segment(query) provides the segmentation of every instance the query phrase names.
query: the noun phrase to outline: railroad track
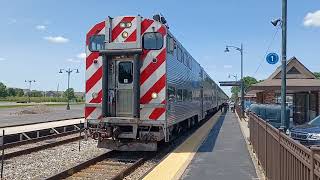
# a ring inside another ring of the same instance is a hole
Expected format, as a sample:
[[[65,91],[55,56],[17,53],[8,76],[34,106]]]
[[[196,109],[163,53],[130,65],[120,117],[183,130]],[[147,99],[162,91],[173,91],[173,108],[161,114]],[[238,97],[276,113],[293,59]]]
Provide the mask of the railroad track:
[[[75,130],[77,131],[72,131],[64,133],[53,135],[46,136],[34,139],[26,140],[13,143],[5,144],[4,146],[5,150],[4,159],[7,159],[23,155],[53,147],[61,145],[79,140],[84,137],[79,135],[79,130]],[[2,157],[2,155],[0,155],[0,160]]]
[[[146,161],[151,158],[155,155],[155,153],[127,152],[110,151],[106,153],[79,164],[71,168],[54,175],[46,179],[48,180],[63,179],[67,179],[71,180],[76,179],[102,179],[115,180],[122,179],[131,173]]]
[[[67,179],[71,180],[75,179],[79,180],[84,179],[100,179],[117,180],[122,179],[132,173],[138,168],[145,162],[149,160],[154,158],[158,158],[159,162],[170,152],[176,147],[180,144],[195,131],[198,127],[196,127],[186,132],[185,132],[180,136],[174,139],[170,144],[166,144],[165,147],[160,147],[160,150],[156,152],[128,152],[110,151],[101,155],[80,163],[73,167],[58,173],[52,176],[47,178],[47,180],[63,179]],[[157,164],[151,167],[145,172],[138,176],[143,177],[154,168]],[[202,126],[211,116],[211,115],[203,120],[199,125],[199,127]]]

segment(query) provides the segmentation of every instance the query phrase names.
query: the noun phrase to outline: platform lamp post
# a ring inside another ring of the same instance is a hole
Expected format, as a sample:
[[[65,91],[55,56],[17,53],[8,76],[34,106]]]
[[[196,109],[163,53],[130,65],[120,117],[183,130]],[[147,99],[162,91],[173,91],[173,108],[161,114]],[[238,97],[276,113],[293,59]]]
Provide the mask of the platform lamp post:
[[[241,58],[241,85],[240,83],[241,87],[241,117],[244,117],[244,87],[243,72],[243,45],[242,42],[240,48],[235,46],[231,46],[227,45],[225,51],[226,52],[230,52],[229,48],[233,48],[238,51],[240,52]]]
[[[281,60],[281,108],[281,124],[280,129],[284,131],[284,130],[289,128],[289,119],[287,118],[286,109],[286,89],[287,91],[286,84],[286,74],[287,58],[286,54],[287,48],[287,0],[282,0],[282,18],[277,19],[270,22],[276,27],[277,25],[281,26],[282,32]]]
[[[33,80],[25,80],[26,83],[28,83],[28,102],[31,103],[31,97],[30,99],[31,93],[31,87],[32,83],[35,83],[37,81]]]
[[[228,78],[234,77],[236,81],[238,81],[238,77],[237,74],[230,74],[229,73]]]
[[[66,72],[68,75],[68,81],[67,96],[67,105],[66,109],[69,110],[70,110],[70,77],[71,73],[75,71],[77,73],[79,73],[79,70],[77,69],[73,69],[67,68],[69,69],[60,69],[59,73],[62,74],[64,72]]]

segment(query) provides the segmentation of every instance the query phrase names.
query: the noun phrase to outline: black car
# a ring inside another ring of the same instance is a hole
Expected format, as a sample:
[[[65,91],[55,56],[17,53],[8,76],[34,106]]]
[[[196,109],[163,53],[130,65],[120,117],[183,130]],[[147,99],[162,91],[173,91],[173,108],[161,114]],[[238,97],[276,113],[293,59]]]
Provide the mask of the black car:
[[[307,146],[316,145],[320,145],[320,116],[317,117],[311,121],[305,124],[296,126],[287,131],[287,134],[292,138],[296,140],[300,141],[300,143],[305,145]]]

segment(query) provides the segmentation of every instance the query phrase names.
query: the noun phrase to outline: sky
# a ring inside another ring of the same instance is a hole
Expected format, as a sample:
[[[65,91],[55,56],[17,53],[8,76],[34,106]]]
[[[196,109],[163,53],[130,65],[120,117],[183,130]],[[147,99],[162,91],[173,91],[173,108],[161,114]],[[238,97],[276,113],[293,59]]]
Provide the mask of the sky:
[[[65,90],[67,86],[67,74],[58,74],[60,68],[79,68],[80,74],[71,74],[71,86],[77,91],[84,91],[85,77],[85,34],[93,25],[105,19],[109,16],[113,17],[124,15],[140,15],[151,18],[155,13],[161,13],[166,17],[170,30],[190,53],[205,69],[215,81],[234,80],[228,77],[229,73],[240,77],[240,53],[232,49],[230,53],[224,53],[225,45],[239,46],[243,42],[244,50],[244,76],[253,76],[259,80],[266,78],[281,64],[271,65],[266,62],[265,58],[266,52],[274,52],[279,54],[281,50],[281,29],[272,26],[270,21],[281,17],[281,0],[200,0],[196,1],[190,0],[181,1],[175,0],[163,0],[159,1],[141,0],[137,1],[127,0],[118,1],[94,0],[87,1],[75,0],[0,0],[0,81],[11,87],[27,88],[26,80],[37,80],[32,85],[32,89],[43,90],[56,90],[59,83],[59,90]],[[320,0],[293,1],[288,1],[288,41],[287,52],[288,58],[295,56],[312,71],[320,71]],[[223,87],[226,93],[230,95],[230,87]]]

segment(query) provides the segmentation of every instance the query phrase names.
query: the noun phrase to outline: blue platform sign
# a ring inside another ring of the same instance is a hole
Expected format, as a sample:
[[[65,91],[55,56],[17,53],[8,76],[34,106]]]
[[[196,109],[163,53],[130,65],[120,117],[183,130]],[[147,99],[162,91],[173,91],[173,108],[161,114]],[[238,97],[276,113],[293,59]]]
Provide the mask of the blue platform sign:
[[[276,64],[279,60],[279,56],[275,53],[269,53],[266,57],[267,62],[270,64]]]

